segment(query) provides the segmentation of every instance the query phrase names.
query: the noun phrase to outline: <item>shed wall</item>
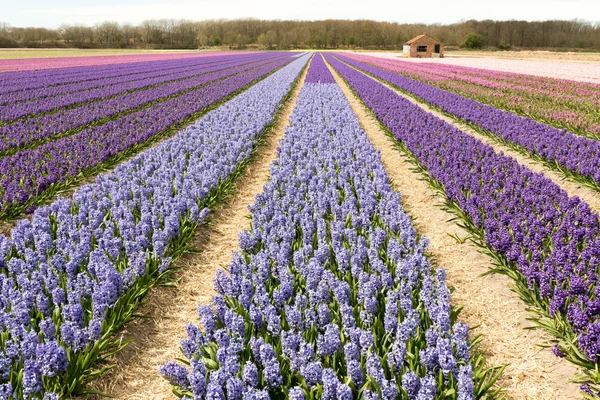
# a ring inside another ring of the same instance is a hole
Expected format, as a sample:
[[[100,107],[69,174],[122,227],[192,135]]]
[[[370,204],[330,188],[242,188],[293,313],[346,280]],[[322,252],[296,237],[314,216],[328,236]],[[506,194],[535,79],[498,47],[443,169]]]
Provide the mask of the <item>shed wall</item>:
[[[443,47],[441,43],[429,37],[426,36],[410,44],[409,57],[414,58],[418,57],[423,58],[432,58],[434,53],[435,47],[436,44],[440,45],[440,50],[439,57],[443,57]],[[427,48],[425,52],[417,52],[419,46],[426,46]],[[436,57],[438,56],[436,53]]]

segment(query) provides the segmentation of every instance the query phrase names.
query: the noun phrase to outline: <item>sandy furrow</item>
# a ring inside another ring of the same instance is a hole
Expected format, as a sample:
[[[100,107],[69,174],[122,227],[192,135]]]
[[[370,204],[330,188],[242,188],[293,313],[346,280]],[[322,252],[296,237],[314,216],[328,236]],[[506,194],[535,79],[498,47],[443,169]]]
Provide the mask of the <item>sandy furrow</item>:
[[[120,335],[125,339],[134,339],[133,343],[115,357],[116,369],[110,372],[93,384],[93,388],[109,394],[118,399],[172,399],[171,386],[159,375],[158,370],[167,360],[182,356],[179,347],[179,339],[186,336],[185,323],[198,321],[196,310],[199,305],[209,303],[213,294],[213,277],[217,269],[228,264],[234,251],[238,250],[238,234],[243,229],[249,229],[248,209],[268,178],[272,161],[276,159],[276,149],[287,125],[306,75],[306,68],[264,143],[257,149],[254,161],[248,165],[236,183],[233,194],[211,214],[211,222],[199,227],[196,240],[189,246],[201,252],[185,254],[176,264],[184,266],[178,274],[178,288],[155,288],[149,295],[147,300],[138,313],[148,317],[130,323]]]
[[[563,400],[580,398],[578,386],[567,382],[578,371],[571,364],[554,356],[550,351],[536,346],[547,342],[548,336],[540,330],[531,331],[522,328],[532,325],[526,320],[529,316],[524,304],[510,289],[511,279],[501,275],[479,277],[492,266],[492,259],[466,243],[460,244],[449,235],[466,237],[467,233],[452,222],[446,222],[454,216],[437,207],[443,201],[412,168],[406,157],[393,147],[393,141],[384,132],[367,108],[356,98],[336,72],[332,71],[336,80],[341,87],[373,144],[381,153],[382,160],[395,189],[401,193],[403,206],[415,219],[415,224],[420,233],[431,240],[430,250],[441,266],[447,270],[449,284],[455,288],[453,303],[464,307],[460,318],[471,326],[480,326],[471,334],[481,334],[483,338],[482,346],[491,365],[508,365],[499,384],[505,388],[504,392],[509,399]]]

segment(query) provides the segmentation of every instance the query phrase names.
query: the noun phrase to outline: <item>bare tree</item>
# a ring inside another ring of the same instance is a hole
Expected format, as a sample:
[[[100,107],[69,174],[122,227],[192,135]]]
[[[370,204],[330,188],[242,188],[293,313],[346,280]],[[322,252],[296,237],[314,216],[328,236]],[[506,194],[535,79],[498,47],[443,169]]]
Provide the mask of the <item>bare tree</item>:
[[[449,46],[458,46],[470,32],[483,36],[486,46],[533,48],[565,48],[600,49],[600,24],[579,20],[561,21],[557,20],[528,22],[524,21],[465,20],[452,24],[403,24],[365,20],[342,20],[300,21],[280,20],[274,21],[254,19],[192,21],[187,20],[162,19],[143,21],[140,25],[120,24],[113,22],[104,22],[92,27],[77,25],[62,26],[58,29],[12,27],[6,23],[0,23],[0,36],[23,46],[66,45],[80,47],[118,47],[125,46],[167,48],[191,48],[226,45],[236,49],[251,45],[266,48],[288,49],[293,48],[335,48],[348,47],[390,49],[400,49],[404,42],[417,35],[427,33]]]
[[[96,36],[101,44],[108,44],[117,45],[123,42],[123,30],[121,26],[116,22],[107,21],[100,24],[95,27]]]

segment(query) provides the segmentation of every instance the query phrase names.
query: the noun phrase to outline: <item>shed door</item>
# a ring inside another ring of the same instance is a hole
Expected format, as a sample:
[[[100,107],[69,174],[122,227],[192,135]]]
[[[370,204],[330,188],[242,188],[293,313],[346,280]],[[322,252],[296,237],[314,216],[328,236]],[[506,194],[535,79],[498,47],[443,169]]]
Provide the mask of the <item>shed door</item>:
[[[435,47],[434,52],[436,53],[440,53],[440,44],[435,44]]]

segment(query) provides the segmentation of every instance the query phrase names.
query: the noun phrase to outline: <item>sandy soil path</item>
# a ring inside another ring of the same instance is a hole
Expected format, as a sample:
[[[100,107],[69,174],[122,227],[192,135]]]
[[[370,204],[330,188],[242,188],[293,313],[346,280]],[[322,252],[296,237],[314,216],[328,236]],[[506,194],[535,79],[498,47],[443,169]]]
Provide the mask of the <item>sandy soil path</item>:
[[[511,280],[504,276],[498,275],[478,277],[492,266],[492,259],[479,252],[467,243],[460,244],[448,235],[464,237],[468,234],[454,223],[446,222],[454,216],[436,206],[444,201],[412,169],[405,156],[393,148],[393,141],[387,136],[367,109],[351,92],[348,87],[335,72],[334,76],[341,87],[373,144],[381,153],[382,160],[395,189],[401,193],[403,206],[415,219],[415,224],[420,233],[431,240],[430,250],[440,265],[447,270],[449,284],[454,287],[453,302],[464,307],[460,318],[471,326],[480,326],[472,333],[483,335],[482,347],[485,351],[490,365],[508,365],[499,383],[504,388],[507,399],[563,400],[580,398],[578,386],[567,382],[577,371],[575,367],[563,360],[556,358],[550,351],[536,346],[547,342],[549,337],[541,331],[524,330],[530,323],[526,320],[529,316],[522,301],[510,290]]]
[[[197,239],[189,246],[202,252],[184,255],[177,263],[184,267],[178,272],[178,288],[155,288],[149,295],[146,303],[139,309],[139,314],[149,317],[130,323],[120,335],[125,339],[135,339],[130,345],[113,360],[119,366],[93,384],[93,388],[109,394],[118,399],[173,399],[170,385],[159,375],[158,370],[166,360],[180,358],[179,339],[185,336],[185,323],[198,321],[196,310],[199,305],[210,303],[213,293],[213,277],[217,269],[226,265],[230,262],[233,251],[238,250],[238,235],[241,229],[249,229],[248,208],[260,192],[269,176],[271,163],[276,157],[276,149],[288,123],[306,74],[306,69],[279,116],[275,126],[269,133],[265,143],[256,150],[255,160],[245,169],[243,174],[236,182],[233,195],[212,214],[211,222],[198,228]],[[88,400],[95,398],[89,395]]]

